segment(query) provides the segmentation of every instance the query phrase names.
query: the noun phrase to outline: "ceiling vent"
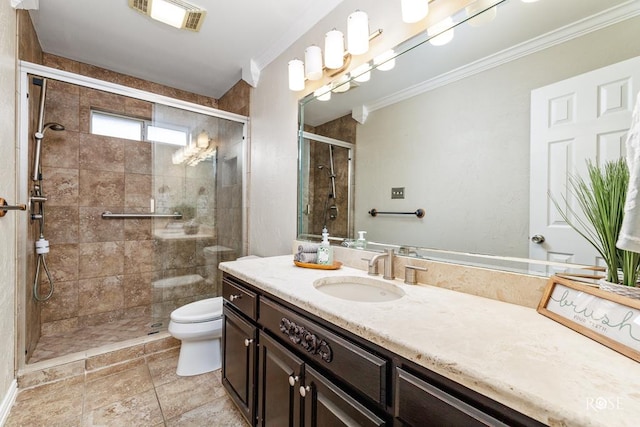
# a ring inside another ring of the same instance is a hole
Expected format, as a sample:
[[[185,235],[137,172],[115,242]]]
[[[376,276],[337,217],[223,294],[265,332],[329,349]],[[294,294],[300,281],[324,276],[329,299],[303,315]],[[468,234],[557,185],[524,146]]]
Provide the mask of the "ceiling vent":
[[[196,32],[199,31],[206,14],[205,10],[181,0],[129,0],[129,6],[133,9],[154,19],[180,29],[185,29]]]

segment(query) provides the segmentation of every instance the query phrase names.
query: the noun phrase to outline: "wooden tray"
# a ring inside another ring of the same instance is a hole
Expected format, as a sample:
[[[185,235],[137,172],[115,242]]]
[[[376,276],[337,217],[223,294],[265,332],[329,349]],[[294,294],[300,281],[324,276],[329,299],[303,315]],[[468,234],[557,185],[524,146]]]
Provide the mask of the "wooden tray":
[[[294,264],[299,267],[306,268],[316,269],[327,270],[334,270],[338,269],[342,266],[342,262],[336,261],[331,265],[324,265],[313,263],[308,263],[296,261],[294,259]]]

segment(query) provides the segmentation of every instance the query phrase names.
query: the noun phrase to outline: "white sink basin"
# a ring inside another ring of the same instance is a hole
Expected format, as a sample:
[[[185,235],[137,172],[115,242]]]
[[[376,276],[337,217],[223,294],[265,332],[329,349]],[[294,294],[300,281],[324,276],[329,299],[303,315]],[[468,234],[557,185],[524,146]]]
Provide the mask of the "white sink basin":
[[[346,300],[362,302],[383,302],[396,300],[403,297],[405,293],[400,287],[388,282],[368,277],[350,276],[338,276],[325,278],[314,281],[313,285],[319,291],[332,296]]]

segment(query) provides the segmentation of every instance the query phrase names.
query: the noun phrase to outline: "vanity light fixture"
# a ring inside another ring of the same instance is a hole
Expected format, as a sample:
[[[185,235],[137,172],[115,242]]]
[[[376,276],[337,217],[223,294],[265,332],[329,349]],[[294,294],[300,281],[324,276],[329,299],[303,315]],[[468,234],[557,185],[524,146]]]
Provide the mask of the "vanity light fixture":
[[[335,93],[342,93],[348,91],[351,87],[349,74],[348,73],[343,75],[335,82],[334,87],[332,91]]]
[[[172,154],[172,163],[176,165],[185,163],[190,166],[195,166],[202,161],[212,157],[216,154],[216,149],[215,144],[211,144],[211,140],[207,132],[204,130],[196,136],[195,141],[191,141],[186,147],[181,147]]]
[[[360,83],[369,81],[371,76],[371,65],[367,62],[355,68],[351,73],[352,76],[355,76],[353,80]]]
[[[389,71],[395,67],[395,50],[391,49],[386,51],[374,58],[373,62],[377,70],[384,71]]]
[[[347,40],[348,44],[347,51],[353,55],[360,55],[366,53],[369,48],[369,25],[367,13],[359,10],[357,10],[348,16],[347,27]]]
[[[469,26],[478,27],[484,25],[494,20],[497,15],[497,6],[489,7],[496,2],[494,0],[477,0],[465,8],[465,10],[467,17],[473,17],[468,20]]]
[[[320,101],[329,101],[331,98],[331,85],[326,85],[314,91],[314,96]]]
[[[448,17],[443,20],[433,25],[427,29],[427,35],[432,38],[428,41],[433,45],[436,46],[441,46],[446,44],[453,40],[454,36],[454,29],[452,28],[454,24],[452,17]]]
[[[153,19],[179,29],[191,30],[196,32],[200,30],[203,21],[206,14],[206,10],[182,0],[129,0],[129,6],[133,9],[152,18]]]
[[[403,22],[408,23],[415,23],[423,19],[428,15],[429,9],[429,0],[401,0],[401,4],[402,18]]]
[[[379,29],[370,34],[369,30],[368,15],[359,9],[348,16],[347,25],[347,47],[345,51],[345,38],[343,33],[335,28],[325,34],[324,55],[320,47],[313,45],[306,48],[304,62],[298,59],[291,60],[288,64],[289,90],[298,91],[304,90],[306,80],[312,81],[322,79],[325,73],[331,77],[338,75],[347,68],[353,55],[361,55],[368,51],[370,41],[382,34],[383,30]],[[330,97],[331,88],[328,92]]]
[[[335,28],[325,34],[325,49],[324,62],[326,67],[330,69],[340,69],[344,64],[344,34]]]

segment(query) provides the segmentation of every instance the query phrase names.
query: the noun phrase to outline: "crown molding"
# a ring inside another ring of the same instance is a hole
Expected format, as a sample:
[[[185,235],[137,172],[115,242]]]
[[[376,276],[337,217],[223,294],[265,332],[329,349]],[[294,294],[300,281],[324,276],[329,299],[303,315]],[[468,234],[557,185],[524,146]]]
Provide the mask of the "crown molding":
[[[409,87],[400,91],[367,104],[366,108],[371,112],[405,100],[421,94],[510,62],[537,52],[582,36],[628,19],[640,15],[640,2],[631,0],[620,5],[558,29],[473,62],[448,72]]]

